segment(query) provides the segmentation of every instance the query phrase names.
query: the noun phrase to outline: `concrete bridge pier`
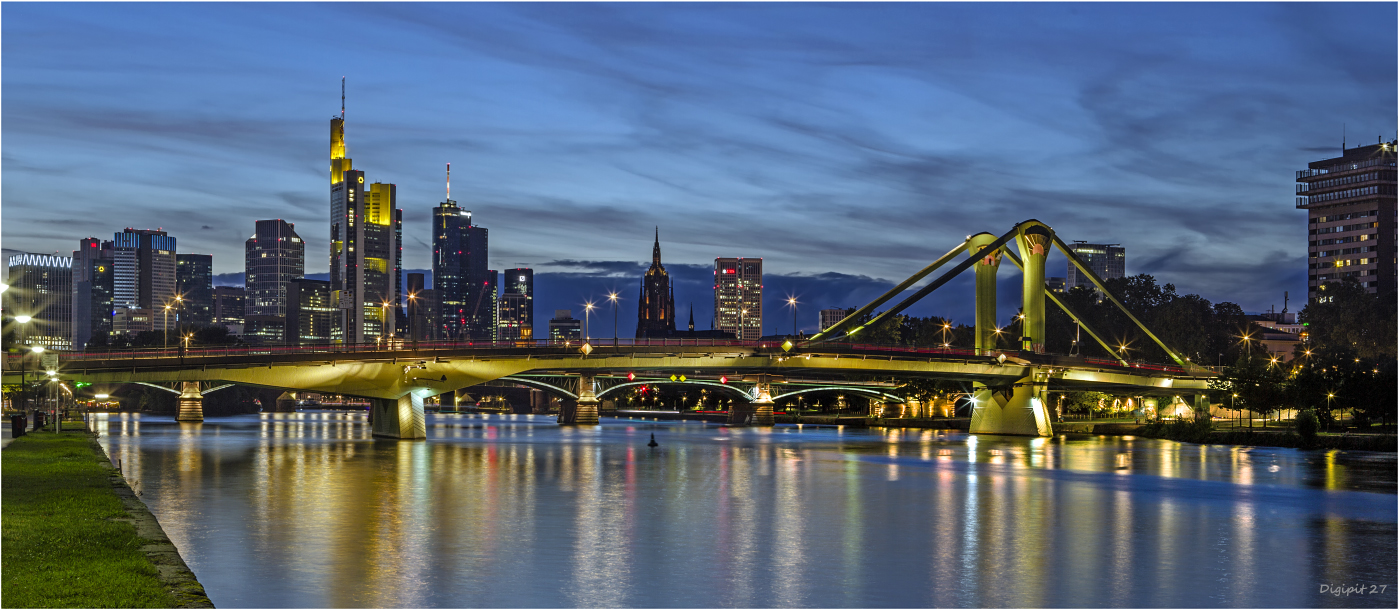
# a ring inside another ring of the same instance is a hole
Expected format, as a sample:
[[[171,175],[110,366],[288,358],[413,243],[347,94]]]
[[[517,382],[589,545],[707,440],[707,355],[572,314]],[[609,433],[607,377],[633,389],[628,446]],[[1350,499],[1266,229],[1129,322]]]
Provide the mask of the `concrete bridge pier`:
[[[989,387],[979,383],[975,384],[973,412],[969,432],[976,434],[994,434],[1036,436],[1047,437],[1053,435],[1047,405],[1048,396],[1046,390],[1049,374],[1032,368],[1032,374],[1008,386]]]
[[[406,440],[417,440],[426,439],[426,423],[422,397],[412,392],[397,399],[380,399],[376,398],[371,400],[371,420],[372,436],[379,438]]]
[[[176,420],[183,422],[200,422],[204,420],[202,408],[202,396],[199,382],[182,382],[182,391],[179,396]]]
[[[727,423],[739,425],[772,426],[774,422],[773,410],[774,402],[771,396],[771,386],[765,374],[756,385],[758,397],[754,399],[735,403],[729,413]]]
[[[583,374],[579,376],[578,398],[573,409],[569,409],[567,405],[561,405],[561,413],[558,420],[559,425],[597,425],[599,421],[598,416],[598,410],[599,401],[593,388],[594,384],[594,375]]]

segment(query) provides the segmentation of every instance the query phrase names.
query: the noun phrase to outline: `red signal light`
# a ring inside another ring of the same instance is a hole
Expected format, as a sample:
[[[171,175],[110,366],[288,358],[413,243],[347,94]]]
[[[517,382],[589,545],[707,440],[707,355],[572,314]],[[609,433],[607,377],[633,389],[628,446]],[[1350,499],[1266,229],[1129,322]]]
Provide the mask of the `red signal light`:
[[[727,384],[727,377],[725,376],[721,376],[719,380],[721,384]]]
[[[632,371],[627,374],[627,378],[629,382],[635,380],[635,375]]]

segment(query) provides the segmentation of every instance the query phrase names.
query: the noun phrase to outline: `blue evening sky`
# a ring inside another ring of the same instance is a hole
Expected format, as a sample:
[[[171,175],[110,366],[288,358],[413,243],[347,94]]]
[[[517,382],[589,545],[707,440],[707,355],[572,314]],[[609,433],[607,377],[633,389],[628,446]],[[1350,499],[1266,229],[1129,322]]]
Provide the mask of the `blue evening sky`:
[[[258,218],[286,218],[307,242],[307,274],[327,272],[329,119],[339,111],[340,77],[348,76],[348,153],[371,180],[395,183],[405,218],[404,267],[429,269],[431,208],[444,198],[443,164],[453,162],[453,197],[490,231],[490,267],[537,269],[537,320],[616,289],[622,292],[621,335],[633,334],[639,275],[650,260],[653,226],[660,226],[664,263],[678,276],[677,309],[682,319],[693,302],[699,329],[708,328],[712,302],[708,275],[718,255],[764,258],[767,331],[791,329],[791,314],[776,304],[790,292],[802,301],[800,328],[814,329],[817,308],[860,305],[978,231],[1002,233],[1018,221],[1038,217],[1065,239],[1124,244],[1129,273],[1149,273],[1183,291],[1264,311],[1289,291],[1296,311],[1306,287],[1306,213],[1294,209],[1294,170],[1339,153],[1345,122],[1350,146],[1395,137],[1397,121],[1396,3],[988,4],[552,4],[6,3],[1,8],[3,248],[68,254],[84,236],[107,238],[124,227],[163,228],[179,239],[179,251],[213,253],[216,274],[241,273],[244,243]],[[911,312],[970,319],[972,297],[966,279],[940,291]],[[1020,277],[1005,264],[1002,318],[1014,315]],[[592,334],[612,334],[609,314]],[[1062,257],[1049,270],[1064,276]]]

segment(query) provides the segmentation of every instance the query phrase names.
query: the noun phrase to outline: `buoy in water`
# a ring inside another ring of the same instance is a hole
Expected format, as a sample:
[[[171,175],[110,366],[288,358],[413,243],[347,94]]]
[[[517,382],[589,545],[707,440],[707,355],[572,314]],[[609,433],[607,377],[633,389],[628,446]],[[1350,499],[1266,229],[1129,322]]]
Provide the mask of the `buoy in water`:
[[[654,435],[652,432],[650,440],[647,446],[652,447],[656,447],[660,445],[656,442]]]

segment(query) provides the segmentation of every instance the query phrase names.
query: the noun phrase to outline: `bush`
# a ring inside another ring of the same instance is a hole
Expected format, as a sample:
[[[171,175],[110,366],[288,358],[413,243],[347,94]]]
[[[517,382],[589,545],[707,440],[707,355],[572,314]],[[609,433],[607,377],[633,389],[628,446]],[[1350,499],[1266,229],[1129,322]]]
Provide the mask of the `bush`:
[[[1316,443],[1317,438],[1320,425],[1319,419],[1313,410],[1304,410],[1299,413],[1295,420],[1296,431],[1302,440],[1305,446],[1310,446]]]

